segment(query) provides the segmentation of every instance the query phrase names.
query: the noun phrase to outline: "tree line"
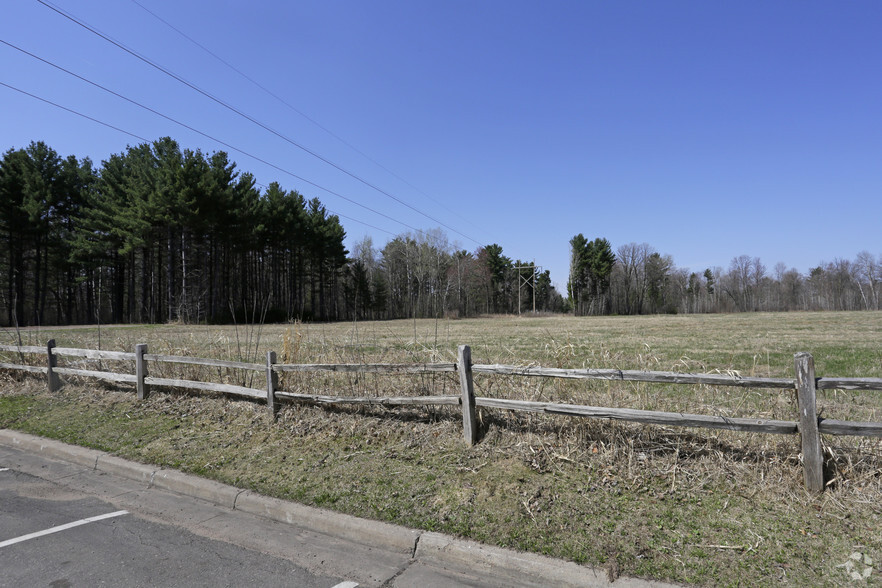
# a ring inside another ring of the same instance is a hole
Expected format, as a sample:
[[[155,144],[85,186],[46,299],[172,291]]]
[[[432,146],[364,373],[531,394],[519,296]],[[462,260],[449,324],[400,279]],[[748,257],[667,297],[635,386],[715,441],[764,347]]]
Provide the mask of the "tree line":
[[[552,285],[549,269],[544,271],[533,263],[510,259],[498,244],[483,246],[473,253],[449,244],[444,232],[438,228],[417,234],[409,233],[395,237],[379,250],[374,247],[371,239],[367,237],[355,245],[349,266],[351,290],[347,297],[354,305],[353,317],[370,319],[453,316],[474,316],[480,314],[516,314],[533,310],[545,312],[565,312],[568,304]]]
[[[550,273],[505,256],[497,244],[470,252],[450,244],[441,229],[394,237],[379,251],[367,237],[349,253],[344,246],[345,229],[317,198],[309,199],[274,182],[261,191],[250,173],[240,172],[224,151],[209,153],[183,148],[169,137],[130,147],[95,166],[89,158],[63,157],[41,141],[3,153],[0,166],[0,322],[8,326],[93,323],[228,322],[235,320],[344,320],[510,313],[533,308],[533,291],[537,310],[564,311],[566,303],[551,285]]]
[[[131,323],[381,319],[572,311],[576,315],[882,309],[882,258],[863,251],[852,260],[840,259],[818,265],[805,274],[779,263],[770,271],[758,257],[736,256],[726,269],[715,267],[696,273],[676,266],[672,258],[645,244],[630,243],[616,248],[605,238],[590,240],[580,233],[571,240],[570,274],[565,299],[552,285],[550,272],[526,261],[506,256],[498,243],[470,251],[450,242],[442,229],[400,234],[378,248],[368,236],[355,244],[351,253],[343,246],[347,231],[316,197],[310,199],[275,182],[261,190],[250,173],[239,170],[224,151],[209,153],[184,148],[169,137],[131,146],[96,165],[87,158],[63,157],[41,141],[5,152],[0,159],[0,324],[7,326],[104,323]]]
[[[580,234],[570,240],[571,258],[568,292],[573,311],[578,315],[597,314],[707,313],[728,312],[816,310],[882,310],[882,257],[863,250],[852,260],[840,259],[820,264],[805,274],[780,262],[769,270],[760,258],[741,255],[733,258],[726,269],[719,267],[707,268],[702,272],[693,272],[676,266],[671,256],[661,254],[648,244],[627,243],[614,250],[608,240],[600,238],[590,241]]]

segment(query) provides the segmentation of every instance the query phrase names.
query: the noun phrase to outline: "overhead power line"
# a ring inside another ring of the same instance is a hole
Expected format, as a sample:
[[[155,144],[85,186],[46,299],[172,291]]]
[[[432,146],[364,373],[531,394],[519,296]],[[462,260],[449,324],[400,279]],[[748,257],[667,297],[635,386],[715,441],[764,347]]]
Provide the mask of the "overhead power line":
[[[419,233],[423,233],[423,231],[337,192],[333,191],[251,153],[226,142],[156,110],[75,73],[4,40],[0,38],[0,43],[23,53],[41,62],[102,90],[114,96],[152,113],[228,148],[293,177],[337,197]],[[74,111],[60,106],[60,107],[95,121],[101,122]],[[50,101],[36,97],[45,102],[58,106]],[[128,132],[111,127],[122,132]],[[367,223],[362,223],[370,227]]]
[[[259,89],[302,117],[315,126],[381,169],[405,184],[445,210],[464,221],[473,227],[479,229],[471,220],[448,207],[376,160],[323,125],[316,120],[233,65],[171,23],[136,0],[130,0],[136,5],[182,37],[240,76]]]
[[[365,222],[361,220],[342,214],[331,209],[326,208],[326,211],[331,214],[365,226],[392,236],[395,236],[395,233],[387,230]],[[268,186],[260,182],[255,181],[255,184],[259,186],[265,190],[268,190]]]
[[[149,140],[138,135],[92,117],[67,107],[61,105],[13,86],[0,81],[0,85],[40,101],[104,126],[146,142]]]
[[[6,83],[0,81],[0,85],[7,88],[65,111],[111,129],[141,140],[145,142],[149,142],[149,140],[132,132],[120,128],[95,118],[73,109],[69,108]],[[394,236],[392,232],[370,224],[363,221],[340,213],[330,209],[325,209],[331,214],[385,233]],[[258,182],[254,183],[266,189],[267,186]]]
[[[475,243],[481,245],[479,241],[463,233],[425,213],[379,187],[283,134],[224,101],[142,55],[95,29],[86,23],[69,14],[45,0],[36,0],[37,2],[131,55],[225,108],[332,167],[426,218]]]

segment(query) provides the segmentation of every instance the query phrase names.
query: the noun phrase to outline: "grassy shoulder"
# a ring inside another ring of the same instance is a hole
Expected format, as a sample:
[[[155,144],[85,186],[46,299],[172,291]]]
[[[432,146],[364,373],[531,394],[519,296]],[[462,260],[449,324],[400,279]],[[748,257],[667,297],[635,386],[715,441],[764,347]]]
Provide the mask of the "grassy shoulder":
[[[99,449],[130,459],[175,468],[270,495],[361,516],[605,567],[612,576],[620,574],[701,585],[842,585],[853,581],[850,574],[872,568],[882,557],[879,445],[841,451],[833,460],[840,468],[853,468],[819,498],[804,492],[796,439],[730,435],[531,415],[482,412],[484,438],[478,446],[468,447],[462,442],[459,412],[440,410],[340,410],[287,404],[275,422],[258,403],[157,391],[145,402],[137,402],[132,392],[95,385],[70,385],[50,395],[40,380],[7,378],[0,382],[0,426]],[[877,583],[882,573],[872,569],[864,582]]]

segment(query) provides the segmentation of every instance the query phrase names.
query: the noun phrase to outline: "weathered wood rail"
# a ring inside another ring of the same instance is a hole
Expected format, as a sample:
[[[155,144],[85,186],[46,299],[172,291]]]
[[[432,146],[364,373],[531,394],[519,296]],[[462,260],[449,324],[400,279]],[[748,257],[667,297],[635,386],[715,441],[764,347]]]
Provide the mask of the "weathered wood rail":
[[[0,363],[0,369],[46,374],[50,391],[57,390],[62,384],[60,376],[88,377],[114,382],[135,384],[139,399],[146,399],[152,386],[217,392],[265,401],[274,416],[280,400],[338,405],[343,404],[388,406],[462,406],[464,436],[467,443],[474,444],[479,440],[476,411],[478,407],[626,421],[646,424],[716,429],[769,434],[800,434],[806,486],[812,491],[821,492],[824,488],[821,434],[882,437],[882,423],[847,421],[819,418],[816,405],[816,393],[818,389],[882,390],[882,378],[816,378],[812,355],[798,352],[794,357],[795,379],[743,377],[738,374],[698,374],[671,372],[606,369],[574,369],[472,364],[470,347],[459,346],[457,363],[393,364],[278,364],[275,352],[267,352],[265,364],[147,353],[147,345],[137,344],[134,353],[56,347],[53,339],[45,347],[0,345],[0,350],[20,354],[45,354],[46,366]],[[561,403],[526,401],[474,396],[474,374],[672,384],[784,389],[796,392],[798,412],[794,421],[729,417],[619,408],[595,407]],[[393,374],[459,373],[461,394],[457,396],[353,397],[307,394],[278,389],[279,374],[297,372],[319,372]],[[266,385],[264,389],[221,383],[153,377],[148,374],[148,362],[183,364],[263,372]],[[108,370],[90,370],[57,366],[57,357],[76,357],[92,360],[135,362],[135,373],[118,373]]]

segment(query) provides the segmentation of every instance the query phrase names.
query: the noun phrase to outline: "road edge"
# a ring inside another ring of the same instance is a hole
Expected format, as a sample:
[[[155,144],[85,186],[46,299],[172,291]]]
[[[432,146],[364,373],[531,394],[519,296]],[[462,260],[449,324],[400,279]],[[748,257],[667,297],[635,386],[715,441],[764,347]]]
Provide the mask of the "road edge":
[[[147,488],[155,487],[283,523],[295,524],[326,535],[409,555],[414,560],[440,567],[479,569],[521,582],[567,587],[606,586],[633,588],[657,588],[674,585],[655,581],[622,577],[611,583],[604,571],[559,559],[487,545],[434,532],[424,531],[367,519],[261,495],[257,493],[178,471],[126,460],[101,451],[73,445],[8,429],[0,429],[0,445],[79,465],[95,471],[144,483]]]

